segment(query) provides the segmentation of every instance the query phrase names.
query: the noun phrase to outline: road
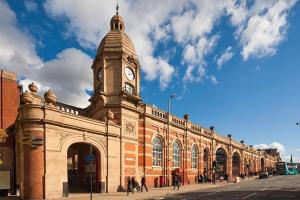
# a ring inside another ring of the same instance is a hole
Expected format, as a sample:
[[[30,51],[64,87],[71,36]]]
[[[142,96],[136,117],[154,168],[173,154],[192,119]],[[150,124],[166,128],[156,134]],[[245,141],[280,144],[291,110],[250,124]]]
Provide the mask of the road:
[[[295,176],[291,175],[289,176],[278,176],[271,178],[261,180],[261,179],[246,181],[236,184],[227,185],[216,188],[190,192],[186,193],[181,193],[176,195],[161,197],[152,198],[152,200],[200,200],[204,199],[215,200],[253,200],[300,200],[300,175]]]

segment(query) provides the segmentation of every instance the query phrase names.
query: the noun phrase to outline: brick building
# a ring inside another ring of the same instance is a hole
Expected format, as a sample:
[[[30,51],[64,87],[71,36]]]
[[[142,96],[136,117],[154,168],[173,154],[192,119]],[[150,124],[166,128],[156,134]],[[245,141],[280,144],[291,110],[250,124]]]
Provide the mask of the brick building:
[[[14,163],[14,138],[15,122],[17,118],[18,110],[19,106],[20,92],[17,82],[17,78],[16,74],[5,70],[1,70],[0,81],[0,179],[2,179],[2,184],[0,187],[0,192],[6,193],[8,188],[14,189],[15,172]]]
[[[211,178],[212,173],[216,173],[217,177],[228,176],[230,180],[234,176],[262,171],[268,168],[274,168],[279,157],[269,155],[264,151],[245,145],[243,141],[239,142],[234,140],[231,135],[223,136],[217,133],[213,127],[207,128],[194,124],[187,115],[181,118],[147,104],[142,101],[140,94],[141,67],[138,60],[133,43],[125,31],[126,26],[121,16],[117,14],[111,18],[110,30],[100,43],[92,67],[94,86],[94,94],[90,100],[90,106],[83,109],[59,102],[53,91],[47,91],[42,98],[37,94],[38,89],[34,83],[29,85],[29,92],[22,93],[20,98],[21,102],[18,113],[18,118],[15,124],[15,141],[17,184],[20,189],[22,198],[28,199],[55,198],[60,197],[64,194],[64,190],[68,187],[70,192],[79,191],[87,191],[87,180],[92,177],[95,192],[110,192],[119,190],[126,187],[126,178],[134,176],[138,180],[145,175],[149,187],[171,186],[173,173],[179,173],[183,179],[183,184],[192,184],[196,182],[196,175],[204,174]],[[94,161],[91,166],[87,159],[89,154],[94,154]]]

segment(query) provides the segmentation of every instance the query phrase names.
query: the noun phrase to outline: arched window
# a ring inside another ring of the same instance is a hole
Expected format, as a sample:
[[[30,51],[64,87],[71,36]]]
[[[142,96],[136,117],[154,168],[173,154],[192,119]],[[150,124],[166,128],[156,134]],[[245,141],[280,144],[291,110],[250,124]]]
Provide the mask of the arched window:
[[[173,167],[180,167],[181,157],[181,148],[179,143],[178,142],[174,142],[173,147]]]
[[[162,141],[159,137],[155,137],[155,138],[153,142],[153,166],[162,166]]]
[[[125,92],[129,94],[134,94],[134,88],[131,84],[127,83],[125,83]]]
[[[195,169],[198,167],[198,152],[199,154],[198,147],[195,145],[193,145],[192,150],[192,158],[191,156],[192,161],[191,159],[192,164],[192,168]]]

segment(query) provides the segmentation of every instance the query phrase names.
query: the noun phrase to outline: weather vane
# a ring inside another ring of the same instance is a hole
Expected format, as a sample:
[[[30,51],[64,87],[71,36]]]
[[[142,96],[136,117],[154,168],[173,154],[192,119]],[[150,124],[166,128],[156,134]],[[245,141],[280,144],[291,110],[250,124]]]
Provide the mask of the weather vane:
[[[117,16],[119,13],[119,6],[117,1],[116,12]]]

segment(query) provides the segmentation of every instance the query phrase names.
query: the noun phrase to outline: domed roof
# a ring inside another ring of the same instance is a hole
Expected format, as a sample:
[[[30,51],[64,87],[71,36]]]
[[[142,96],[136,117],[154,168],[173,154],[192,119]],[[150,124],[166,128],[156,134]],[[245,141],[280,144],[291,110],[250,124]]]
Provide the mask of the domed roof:
[[[124,51],[131,55],[136,56],[135,49],[133,42],[125,32],[125,25],[123,19],[120,15],[116,14],[111,18],[110,25],[111,30],[107,34],[101,41],[97,51],[97,55],[103,54],[104,51]]]

